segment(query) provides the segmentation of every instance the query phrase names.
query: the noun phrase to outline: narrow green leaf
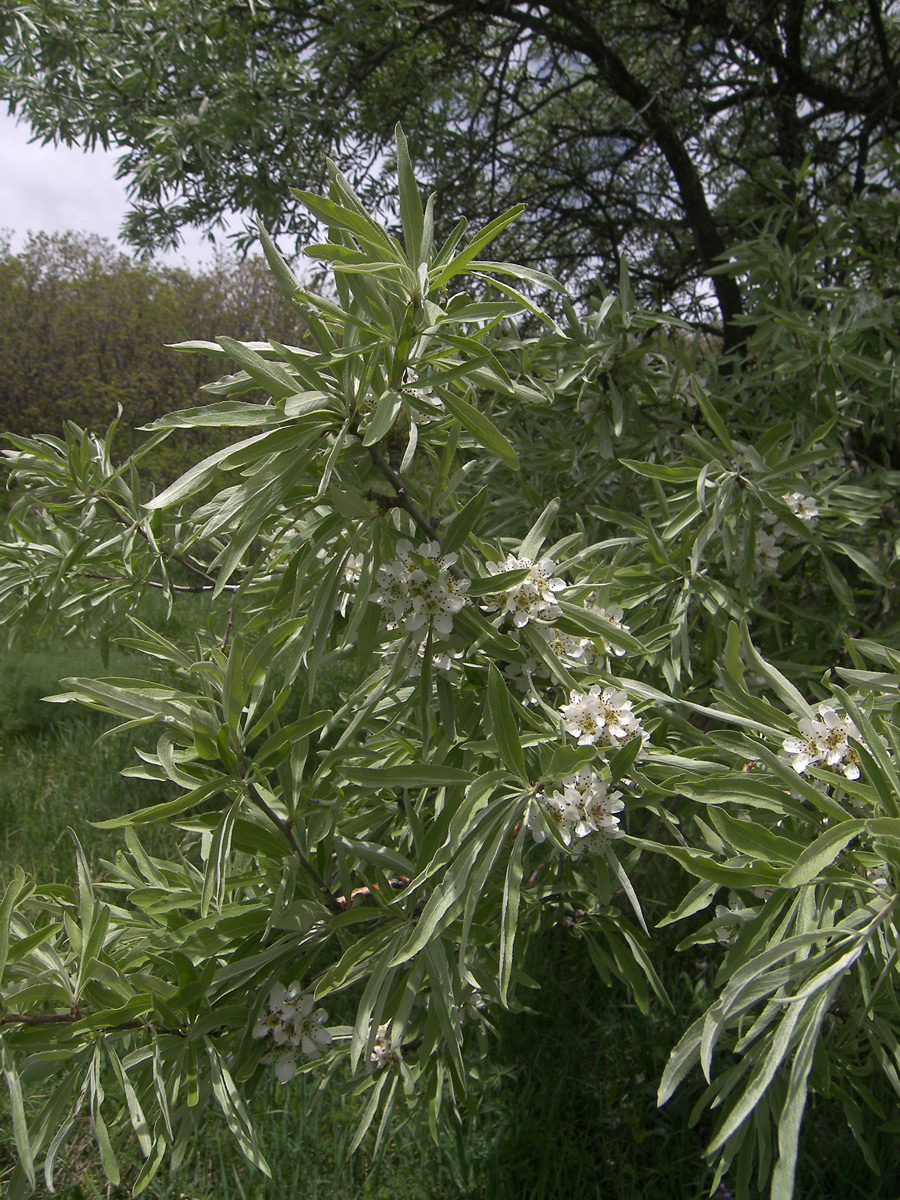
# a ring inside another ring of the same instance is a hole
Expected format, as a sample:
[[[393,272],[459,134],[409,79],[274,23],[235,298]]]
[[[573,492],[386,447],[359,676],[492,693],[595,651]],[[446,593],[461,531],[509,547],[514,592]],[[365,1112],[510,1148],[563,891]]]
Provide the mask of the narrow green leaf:
[[[476,778],[472,772],[439,764],[406,764],[395,766],[386,766],[377,768],[347,767],[343,769],[343,774],[348,781],[370,788],[386,789],[453,786],[471,783]]]
[[[414,269],[422,262],[424,221],[424,213],[414,171],[409,156],[407,140],[399,123],[395,126],[395,134],[398,168],[400,212],[407,256]]]
[[[400,393],[391,389],[386,389],[378,400],[374,413],[370,417],[362,438],[362,446],[367,447],[373,445],[382,440],[392,429],[403,406],[403,398]]]
[[[154,1142],[151,1154],[146,1159],[136,1179],[132,1189],[132,1196],[136,1197],[142,1194],[156,1175],[164,1159],[168,1146],[165,1136],[160,1134]]]
[[[406,259],[400,246],[381,225],[362,213],[354,211],[331,200],[306,191],[291,189],[293,194],[306,206],[313,215],[333,229],[345,230],[354,236],[362,248],[368,251],[376,261],[395,262],[406,266]]]
[[[537,559],[541,548],[548,536],[559,508],[560,503],[559,498],[554,498],[546,506],[520,544],[515,556],[520,558]]]
[[[699,1062],[701,1044],[705,1015],[695,1021],[685,1032],[671,1053],[660,1083],[657,1096],[657,1104],[660,1108],[669,1100],[688,1073]]]
[[[212,902],[220,912],[222,903],[227,872],[228,857],[231,849],[231,841],[234,824],[242,803],[242,797],[238,796],[218,822],[209,850],[201,893],[200,912],[202,918],[206,918]]]
[[[191,468],[167,488],[144,504],[144,508],[150,511],[169,507],[202,489],[214,478],[220,468],[235,468],[253,461],[259,461],[278,451],[289,453],[299,444],[304,444],[310,437],[309,425],[294,425],[264,432],[213,453]]]
[[[469,244],[444,267],[435,274],[434,269],[429,276],[429,294],[442,288],[451,278],[464,272],[479,252],[483,248],[499,235],[506,226],[519,217],[525,210],[525,205],[519,204],[506,211],[475,234]],[[465,225],[461,221],[454,233],[458,238],[465,229]],[[439,253],[438,260],[442,261],[447,247]]]
[[[213,1093],[244,1156],[265,1175],[271,1178],[271,1171],[258,1146],[254,1130],[245,1106],[236,1088],[232,1077],[224,1061],[207,1035],[204,1040],[210,1065]]]
[[[804,1011],[803,1004],[797,1004],[787,1011],[782,1018],[766,1053],[756,1065],[744,1091],[716,1133],[707,1150],[710,1155],[722,1148],[758,1105],[780,1066],[793,1046],[795,1029]]]
[[[260,426],[269,427],[286,424],[288,416],[274,405],[226,400],[195,408],[168,413],[143,428],[150,430],[176,428],[236,428]],[[316,398],[317,406],[323,408],[333,406],[333,401],[320,392]]]
[[[794,713],[813,718],[812,709],[801,694],[787,678],[760,655],[753,644],[746,621],[741,622],[742,641],[748,668],[756,671],[770,682],[780,697]]]
[[[227,354],[237,362],[251,377],[260,386],[276,399],[284,400],[301,390],[295,377],[280,363],[269,361],[240,341],[221,335],[217,340]]]
[[[468,594],[472,596],[492,595],[501,593],[513,586],[522,582],[527,578],[530,568],[525,567],[483,576],[471,578]]]
[[[512,445],[491,420],[469,403],[446,389],[440,395],[445,407],[472,435],[479,444],[496,455],[511,469],[518,470],[518,457]]]
[[[645,934],[649,937],[649,931],[646,924],[637,894],[624,868],[613,850],[609,850],[606,855],[606,859],[620,883]]]
[[[453,518],[441,539],[442,548],[445,553],[457,550],[465,541],[474,526],[484,507],[487,497],[487,486],[483,486]]]
[[[501,913],[499,988],[501,1003],[506,1007],[513,968],[515,939],[518,931],[518,918],[523,872],[523,857],[525,841],[528,832],[523,821],[514,840],[505,877]]]
[[[793,1060],[787,1095],[778,1120],[778,1135],[779,1157],[772,1176],[770,1200],[792,1200],[794,1193],[794,1182],[800,1130],[806,1103],[808,1079],[811,1072],[822,1023],[827,1013],[839,984],[835,982],[814,1005],[811,1018]]]
[[[802,853],[806,844],[777,834],[756,821],[741,821],[714,807],[710,812],[710,817],[715,828],[737,851],[770,864],[795,864]]]
[[[145,1159],[150,1157],[154,1144],[148,1123],[135,1090],[111,1042],[107,1040],[106,1051],[113,1065],[124,1092],[132,1126]]]
[[[98,1148],[104,1173],[112,1185],[118,1186],[121,1181],[121,1177],[115,1153],[113,1149],[107,1126],[100,1109],[99,1101],[95,1094],[95,1100],[92,1105],[91,1120],[94,1138]]]
[[[563,599],[564,592],[556,598],[566,622],[561,622],[560,627],[591,637],[621,648],[631,653],[648,654],[646,647],[630,633],[602,617],[598,613]]]
[[[0,983],[2,983],[3,975],[7,961],[9,949],[9,939],[11,919],[17,899],[26,891],[27,883],[25,873],[18,864],[15,869],[14,876],[5,889],[3,899],[0,903]]]
[[[229,783],[228,777],[222,775],[173,800],[141,809],[118,817],[91,823],[95,828],[106,829],[123,828],[167,820],[196,806],[220,792],[225,791]]]
[[[818,876],[822,870],[829,866],[843,849],[866,828],[866,821],[862,819],[849,819],[828,829],[804,850],[791,868],[783,874],[779,882],[781,887],[798,887],[810,882]]]
[[[489,667],[488,686],[488,704],[494,737],[500,757],[507,769],[523,783],[527,785],[529,781],[517,725],[513,713],[513,707],[504,680],[493,662]]]
[[[350,1050],[350,1066],[352,1071],[357,1068],[360,1058],[369,1046],[372,1029],[380,1024],[385,1002],[392,987],[396,971],[390,967],[390,962],[404,935],[399,931],[384,947],[380,954],[369,957],[366,962],[365,969],[368,976],[357,1010]]]
[[[352,1156],[362,1142],[378,1110],[382,1092],[387,1084],[391,1083],[391,1091],[398,1082],[396,1077],[392,1077],[387,1071],[383,1071],[376,1079],[373,1086],[367,1103],[360,1118],[359,1123],[350,1144],[348,1153]]]
[[[294,301],[297,292],[302,288],[302,282],[297,278],[277,247],[261,220],[257,217],[256,222],[263,251],[281,294],[289,301]]]
[[[725,423],[715,407],[713,402],[698,381],[697,376],[693,375],[691,379],[691,387],[700,409],[708,424],[718,440],[730,454],[736,454],[735,448]]]
[[[10,1101],[14,1138],[20,1163],[33,1189],[36,1184],[34,1161],[25,1112],[22,1090],[19,1076],[5,1042],[0,1038],[0,1063],[7,1085]]]

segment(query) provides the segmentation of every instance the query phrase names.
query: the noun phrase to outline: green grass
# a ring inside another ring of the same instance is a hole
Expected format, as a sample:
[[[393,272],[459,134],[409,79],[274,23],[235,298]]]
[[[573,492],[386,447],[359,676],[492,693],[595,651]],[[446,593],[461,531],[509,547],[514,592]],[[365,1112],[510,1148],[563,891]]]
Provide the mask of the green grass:
[[[655,960],[680,1015],[673,1017],[655,1000],[645,1018],[622,990],[604,988],[577,937],[558,928],[538,946],[528,970],[542,983],[531,1014],[499,1014],[497,1039],[461,1125],[437,1147],[429,1137],[423,1114],[402,1113],[380,1162],[373,1162],[366,1146],[349,1155],[356,1114],[353,1100],[317,1092],[314,1074],[281,1087],[266,1075],[249,1101],[274,1178],[267,1181],[245,1163],[226,1128],[210,1114],[202,1119],[196,1143],[177,1177],[161,1176],[146,1193],[150,1200],[370,1200],[643,1200],[699,1200],[708,1194],[711,1176],[700,1157],[710,1127],[688,1128],[691,1109],[701,1091],[699,1081],[690,1081],[662,1111],[655,1106],[656,1085],[669,1051],[685,1025],[708,1003],[712,969],[701,949],[676,957],[672,945],[685,931],[666,930],[655,939]],[[72,877],[71,826],[94,862],[114,856],[120,835],[93,829],[91,823],[168,796],[165,786],[122,778],[118,771],[134,761],[133,733],[97,742],[106,721],[69,707],[41,705],[36,693],[55,690],[60,675],[103,671],[97,655],[67,649],[66,654],[35,651],[0,662],[5,707],[0,706],[0,885],[18,863],[42,879]],[[837,1106],[812,1097],[802,1141],[797,1200],[898,1200],[896,1136],[866,1128],[882,1177],[871,1176]],[[56,1184],[63,1200],[122,1200],[129,1191],[106,1186],[88,1132],[75,1130]],[[667,893],[685,886],[669,863],[641,881],[648,914],[663,915]],[[0,1099],[0,1189],[13,1161],[6,1096]],[[125,1150],[126,1180],[137,1172],[137,1151],[133,1146]],[[166,831],[145,830],[151,849],[164,850]],[[871,1083],[890,1115],[897,1104],[877,1080]],[[730,1190],[727,1181],[716,1194],[724,1200]],[[20,702],[9,702],[13,685]]]
[[[59,679],[73,674],[107,674],[98,654],[77,647],[66,654],[35,651],[19,653],[0,662],[0,840],[0,885],[18,863],[30,874],[47,881],[72,877],[74,858],[70,828],[84,846],[92,863],[110,855],[122,843],[118,833],[95,830],[91,824],[168,797],[172,789],[120,776],[121,769],[136,763],[134,731],[98,740],[110,726],[108,719],[70,705],[46,704],[40,697],[60,691]],[[109,664],[109,674],[125,668],[132,673],[139,664],[118,659]]]

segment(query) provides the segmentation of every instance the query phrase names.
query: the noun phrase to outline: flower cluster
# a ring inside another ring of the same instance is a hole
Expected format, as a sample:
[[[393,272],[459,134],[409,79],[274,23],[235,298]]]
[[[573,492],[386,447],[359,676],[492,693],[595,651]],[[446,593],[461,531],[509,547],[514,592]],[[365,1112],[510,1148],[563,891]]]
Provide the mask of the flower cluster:
[[[812,497],[808,497],[798,492],[789,492],[782,497],[785,505],[811,529],[815,527],[819,512],[817,501]]]
[[[420,678],[428,644],[424,640],[417,643],[413,642],[408,645],[402,655],[404,667],[408,678]],[[432,642],[430,663],[432,671],[442,672],[446,675],[452,674],[454,668],[464,657],[463,651],[438,650]]]
[[[527,569],[529,573],[522,582],[511,586],[505,591],[486,597],[484,601],[486,608],[509,617],[515,629],[522,628],[531,621],[550,623],[562,614],[556,602],[556,594],[565,588],[565,581],[553,575],[555,564],[546,558],[536,562],[528,558],[518,558],[510,554],[502,563],[487,563],[488,572],[493,575]]]
[[[364,554],[348,555],[344,564],[340,586],[340,593],[335,605],[342,616],[346,616],[350,602],[358,587],[364,563]]]
[[[847,779],[854,780],[860,776],[859,756],[849,743],[851,738],[865,745],[854,723],[849,717],[841,715],[833,708],[822,702],[818,708],[818,719],[803,717],[799,722],[799,735],[786,738],[783,742],[782,756],[799,775],[812,765],[844,775]]]
[[[272,1045],[260,1059],[264,1064],[274,1066],[276,1077],[283,1083],[288,1082],[296,1074],[298,1052],[310,1059],[320,1057],[322,1049],[332,1044],[332,1034],[324,1025],[328,1014],[322,1009],[313,1010],[314,998],[310,995],[302,996],[299,983],[295,982],[286,988],[281,984],[276,984],[271,990],[267,1007],[260,1012],[252,1032],[253,1039],[268,1039]]]
[[[597,594],[592,592],[587,596],[587,603],[589,610],[623,632],[629,632],[631,627],[623,622],[624,610],[620,607],[608,609],[597,604]],[[589,656],[592,658],[601,654],[613,654],[617,656],[625,655],[625,649],[619,646],[614,646],[604,638],[601,638],[602,649],[594,640],[587,643],[589,648],[593,653]]]
[[[370,1057],[370,1061],[374,1070],[379,1070],[397,1065],[402,1057],[403,1052],[400,1046],[393,1047],[390,1031],[390,1022],[378,1026]]]
[[[461,1023],[470,1022],[480,1022],[484,1020],[485,998],[479,989],[471,987],[458,1005],[457,1009]]]
[[[562,780],[560,789],[549,795],[542,793],[537,797],[537,808],[532,806],[525,821],[536,842],[541,843],[546,839],[545,820],[556,826],[563,841],[571,850],[575,858],[587,851],[596,855],[607,850],[614,840],[622,835],[617,814],[625,807],[620,792],[610,793],[605,782],[591,769],[583,768],[576,773]]]
[[[785,534],[792,537],[793,533],[774,513],[767,511],[762,514],[763,522],[770,527],[769,531],[757,530],[755,536],[755,568],[758,575],[770,575],[776,573],[778,566],[778,560],[784,551],[780,543]],[[816,499],[796,491],[783,494],[782,499],[787,508],[795,515],[811,530],[815,528],[819,512]]]
[[[636,738],[646,739],[647,733],[642,729],[639,718],[631,711],[633,705],[623,690],[592,685],[587,693],[573,690],[570,695],[570,703],[561,707],[565,730],[577,737],[579,745],[588,745],[618,748]]]
[[[611,654],[621,656],[626,652],[622,647],[614,646],[599,635],[593,638],[576,636],[565,632],[550,624],[537,623],[533,626],[559,660],[569,667],[588,669],[599,659]],[[520,690],[531,694],[523,701],[527,704],[535,699],[532,681],[536,678],[550,679],[551,673],[545,661],[537,656],[529,646],[523,646],[525,662],[507,664],[503,669],[504,676]],[[627,633],[630,627],[622,621],[623,614],[622,608],[606,609],[596,606],[594,592],[587,597],[589,610]]]
[[[757,530],[755,535],[754,550],[754,566],[756,574],[763,576],[775,574],[778,568],[778,561],[784,550],[778,543],[779,530],[777,525],[771,534],[761,530]]]
[[[456,562],[456,554],[441,555],[438,542],[424,543],[417,548],[417,558],[412,557],[413,548],[410,542],[403,540],[397,544],[397,558],[392,562],[380,565],[376,573],[377,588],[369,599],[384,606],[388,629],[401,628],[407,632],[418,632],[423,641],[430,630],[437,638],[448,638],[452,630],[453,616],[464,607],[469,580],[455,577],[449,570]]]
[[[716,926],[716,939],[724,945],[728,946],[732,945],[741,931],[743,922],[749,917],[755,915],[757,910],[746,907],[740,896],[733,892],[729,892],[727,906],[721,904],[716,906],[715,915],[717,921],[724,922]],[[741,919],[737,921],[726,919],[733,918],[735,914],[741,914]]]

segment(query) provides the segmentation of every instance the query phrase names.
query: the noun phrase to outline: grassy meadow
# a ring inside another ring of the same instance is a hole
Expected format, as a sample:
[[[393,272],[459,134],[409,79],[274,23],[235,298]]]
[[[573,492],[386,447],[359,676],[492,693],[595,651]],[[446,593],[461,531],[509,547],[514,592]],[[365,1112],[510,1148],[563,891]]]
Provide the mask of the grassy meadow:
[[[600,1200],[699,1200],[709,1194],[711,1177],[700,1158],[709,1127],[691,1127],[691,1110],[701,1090],[687,1085],[663,1111],[655,1109],[656,1082],[681,1028],[707,1004],[713,969],[701,948],[676,956],[672,949],[685,930],[668,928],[656,935],[656,965],[680,1015],[674,1018],[655,1000],[645,1018],[621,989],[603,987],[577,937],[561,926],[549,935],[530,971],[542,982],[531,1014],[492,1014],[499,1034],[463,1122],[440,1147],[430,1139],[424,1114],[402,1113],[380,1161],[374,1163],[366,1146],[351,1157],[347,1151],[354,1131],[354,1101],[317,1091],[315,1074],[300,1076],[283,1088],[264,1072],[250,1101],[274,1178],[266,1181],[244,1162],[223,1123],[208,1116],[177,1178],[158,1178],[146,1193],[152,1200],[274,1200],[287,1196],[313,1200]],[[102,717],[41,701],[65,674],[105,673],[98,653],[87,646],[28,646],[0,658],[0,885],[18,863],[42,879],[70,879],[74,871],[70,827],[82,842],[98,875],[121,841],[118,832],[93,830],[90,823],[166,797],[165,787],[123,777],[118,773],[133,761],[133,731],[97,741],[107,726]],[[897,1200],[896,1144],[890,1134],[871,1134],[881,1179],[871,1176],[835,1105],[813,1099],[808,1115],[797,1192],[798,1200]],[[57,1195],[69,1200],[118,1200],[129,1192],[108,1187],[97,1164],[90,1134],[84,1126],[74,1134],[57,1174]],[[676,868],[655,862],[641,884],[648,920],[659,919],[685,886]],[[0,1096],[0,1195],[14,1159],[6,1095]],[[108,673],[137,673],[140,662],[114,653]],[[150,851],[163,851],[165,832],[147,828],[142,835]],[[139,1152],[133,1145],[124,1153],[125,1179],[136,1174]],[[871,1084],[890,1113],[892,1101],[876,1080]],[[731,1192],[726,1180],[714,1194],[725,1199]]]

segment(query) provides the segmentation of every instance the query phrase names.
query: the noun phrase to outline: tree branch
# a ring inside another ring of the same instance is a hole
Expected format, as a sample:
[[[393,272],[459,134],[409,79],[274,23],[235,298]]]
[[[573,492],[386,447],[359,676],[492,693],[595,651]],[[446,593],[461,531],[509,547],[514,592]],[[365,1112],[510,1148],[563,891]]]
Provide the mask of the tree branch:
[[[876,42],[881,60],[883,70],[888,80],[894,83],[896,74],[895,66],[892,58],[881,11],[881,6],[879,0],[868,0],[868,7]]]
[[[94,498],[105,503],[118,523],[128,528],[134,528],[149,544],[153,545],[146,531],[139,522],[121,512],[108,496],[95,494]],[[200,566],[184,556],[172,553],[167,553],[159,548],[160,555],[177,563],[203,579],[209,584],[215,586],[217,579],[205,571]]]
[[[566,0],[547,0],[544,7],[562,23],[548,28],[547,22],[540,22],[544,35],[565,46],[574,53],[585,55],[592,62],[615,94],[628,103],[647,127],[673,174],[704,270],[706,274],[725,253],[726,248],[711,213],[697,168],[671,120],[664,112],[657,95],[631,73],[621,58],[606,44],[595,26]],[[710,275],[722,317],[725,350],[735,349],[746,339],[746,331],[736,326],[735,319],[744,313],[741,292],[735,280],[725,274]],[[498,12],[493,0],[482,0],[481,8],[499,17],[510,17],[512,10],[523,24],[533,28],[534,19],[530,11],[504,9]]]
[[[57,1014],[8,1013],[0,1016],[0,1026],[18,1024],[32,1027],[53,1024],[72,1024],[85,1019],[89,1014],[76,1010],[69,1013]],[[144,1029],[151,1030],[156,1033],[184,1037],[189,1036],[187,1027],[170,1028],[154,1022],[133,1019],[121,1023],[101,1027],[94,1032],[108,1032]]]
[[[325,904],[334,913],[340,913],[345,910],[326,883],[303,853],[295,836],[290,822],[280,818],[262,797],[253,782],[245,779],[252,803],[264,814],[285,838],[292,851],[299,861],[302,868],[314,884]]]
[[[396,499],[388,497],[377,497],[372,493],[369,497],[391,502],[391,506],[403,509],[408,514],[429,540],[440,541],[437,531],[439,523],[436,519],[429,519],[412,499],[400,474],[390,465],[377,445],[368,447],[373,462],[389,481],[396,492]],[[457,580],[466,578],[465,572],[452,563],[446,567],[449,574]]]

